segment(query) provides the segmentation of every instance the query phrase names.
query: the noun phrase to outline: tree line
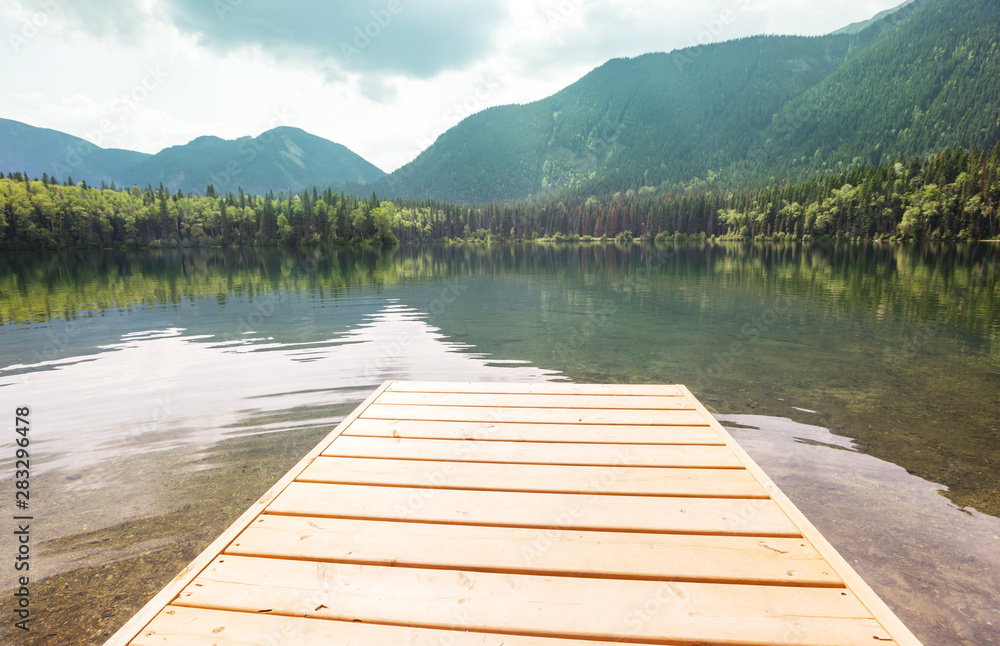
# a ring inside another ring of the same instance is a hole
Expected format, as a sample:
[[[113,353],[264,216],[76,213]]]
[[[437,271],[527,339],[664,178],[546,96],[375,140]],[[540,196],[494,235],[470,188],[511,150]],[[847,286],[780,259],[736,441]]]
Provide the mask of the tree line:
[[[992,239],[1000,235],[1000,143],[989,152],[946,149],[936,155],[847,170],[823,178],[734,189],[712,177],[673,187],[646,186],[636,190],[596,194],[574,191],[541,198],[476,205],[463,205],[430,200],[362,198],[317,188],[292,194],[247,195],[240,189],[220,196],[210,184],[204,194],[170,194],[165,188],[76,185],[70,177],[63,184],[14,172],[0,178],[0,249],[18,249],[357,244],[392,245],[396,243],[441,240],[493,241],[522,240],[664,239],[697,236],[728,238],[767,238],[928,239],[959,240]]]

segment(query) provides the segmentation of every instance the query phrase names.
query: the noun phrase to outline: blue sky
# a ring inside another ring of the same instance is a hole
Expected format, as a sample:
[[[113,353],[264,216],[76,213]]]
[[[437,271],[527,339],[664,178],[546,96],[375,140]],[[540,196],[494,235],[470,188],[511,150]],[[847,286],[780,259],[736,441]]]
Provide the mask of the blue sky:
[[[902,0],[842,0],[836,3],[807,0],[706,0],[702,2],[614,0],[363,0],[357,1],[303,0],[280,3],[269,0],[0,0],[0,88],[0,116],[85,137],[98,145],[154,152],[209,133],[226,138],[257,134],[279,125],[295,126],[343,144],[389,172],[408,161],[461,119],[491,105],[529,102],[552,94],[610,58],[662,51],[763,33],[819,35],[870,17]]]

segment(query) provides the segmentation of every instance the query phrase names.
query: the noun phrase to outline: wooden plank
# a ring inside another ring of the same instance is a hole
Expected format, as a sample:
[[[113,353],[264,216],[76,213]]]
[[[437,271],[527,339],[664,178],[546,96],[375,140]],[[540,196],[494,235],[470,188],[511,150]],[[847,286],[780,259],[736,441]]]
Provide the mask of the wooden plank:
[[[690,399],[704,419],[709,422],[726,441],[729,446],[769,494],[775,502],[801,530],[803,535],[823,556],[852,590],[857,594],[860,600],[900,646],[922,646],[920,642],[899,619],[886,604],[780,489],[728,432],[690,392],[685,386],[677,386]]]
[[[608,444],[576,445],[515,442],[483,442],[455,440],[422,440],[341,436],[324,451],[324,456],[490,463],[586,465],[695,468],[742,468],[742,464],[727,446],[689,446]]]
[[[343,435],[377,437],[393,437],[419,439],[458,439],[463,440],[552,442],[584,444],[589,443],[665,444],[686,445],[721,445],[726,443],[711,426],[645,426],[501,423],[487,423],[358,419],[345,431]]]
[[[106,642],[104,646],[125,646],[150,621],[204,568],[240,533],[253,522],[266,506],[293,481],[296,476],[321,453],[324,448],[329,444],[377,398],[391,382],[387,381],[380,386],[294,467],[252,505],[221,535],[214,541],[190,564],[186,567]]]
[[[374,404],[367,409],[362,417],[368,419],[447,421],[476,422],[585,424],[609,424],[662,426],[677,425],[697,425],[703,423],[703,418],[694,410],[676,411],[619,410],[611,409],[548,409],[463,406],[405,406]]]
[[[350,645],[361,646],[616,646],[617,642],[569,640],[539,637],[438,630],[398,626],[222,611],[178,606],[171,606],[153,620],[143,632],[132,642],[132,646],[332,646]]]
[[[686,642],[729,644],[791,643],[830,646],[868,646],[890,638],[851,593],[840,589],[572,578],[389,567],[347,565],[225,556],[219,558],[179,595],[174,605],[267,614],[327,618],[341,621],[390,624],[442,629],[523,634],[598,640],[643,639],[661,643]]]
[[[483,382],[429,382],[395,381],[387,388],[387,392],[454,393],[517,394],[595,395],[672,396],[682,396],[682,391],[675,385],[621,384],[579,384],[563,382],[507,383]]]
[[[789,537],[799,537],[799,531],[771,500],[683,498],[476,491],[308,483],[293,482],[268,506],[267,513],[302,516],[367,519],[566,529]]]
[[[694,497],[769,498],[767,494],[745,469],[677,469],[624,467],[503,464],[360,458],[322,457],[312,463],[296,480],[306,482],[402,486],[434,488],[506,491],[620,494]]]
[[[385,392],[379,399],[379,404],[415,406],[448,406],[583,409],[681,410],[692,410],[693,406],[687,398],[682,396],[669,397],[620,395],[516,394],[436,393]]]
[[[799,538],[772,538],[645,534],[428,524],[264,515],[242,533],[225,552],[231,554],[374,565],[519,573],[556,574],[587,577],[657,579],[676,581],[725,582],[843,587],[841,580],[807,542]]]

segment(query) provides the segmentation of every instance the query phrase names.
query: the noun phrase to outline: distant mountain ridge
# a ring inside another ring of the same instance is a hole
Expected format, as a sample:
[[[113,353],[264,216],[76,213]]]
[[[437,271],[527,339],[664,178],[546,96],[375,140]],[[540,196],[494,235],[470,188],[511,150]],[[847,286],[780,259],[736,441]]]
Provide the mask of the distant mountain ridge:
[[[298,128],[283,126],[270,130],[255,138],[245,137],[233,141],[211,136],[200,137],[185,145],[168,148],[134,166],[125,176],[127,185],[163,182],[173,190],[202,191],[210,183],[218,193],[235,192],[240,188],[249,193],[265,193],[271,190],[293,190],[336,183],[368,184],[382,178],[385,173],[344,146],[310,134]]]
[[[34,177],[49,176],[64,182],[68,177],[94,185],[114,182],[123,186],[157,186],[161,183],[172,192],[204,192],[210,183],[220,194],[240,188],[249,193],[300,189],[313,186],[343,183],[366,184],[382,178],[385,173],[344,146],[310,134],[298,128],[278,127],[258,136],[227,140],[212,136],[200,137],[184,145],[168,148],[154,155],[129,151],[100,148],[83,139],[53,130],[35,127],[12,120],[0,119],[0,170],[7,172],[23,171]]]
[[[51,129],[34,127],[20,122],[0,118],[0,170],[7,172],[26,171],[31,177],[57,176],[63,181],[68,176],[97,185],[103,180],[109,183],[116,177],[123,177],[129,168],[135,166],[151,156],[145,153],[124,150],[100,148],[86,140]]]

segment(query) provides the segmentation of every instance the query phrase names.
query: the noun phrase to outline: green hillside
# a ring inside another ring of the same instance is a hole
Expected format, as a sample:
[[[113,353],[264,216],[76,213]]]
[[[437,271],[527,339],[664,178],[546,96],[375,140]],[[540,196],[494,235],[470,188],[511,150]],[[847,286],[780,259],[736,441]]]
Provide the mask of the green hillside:
[[[411,163],[380,184],[381,193],[474,202],[519,198],[594,182],[631,184],[704,174],[712,166],[745,155],[754,134],[768,126],[774,113],[823,79],[846,59],[856,38],[849,36],[818,38],[790,37],[757,37],[691,50],[612,60],[552,97],[524,106],[505,106],[488,109],[461,122]]]
[[[201,137],[185,145],[169,148],[147,159],[125,173],[124,184],[155,185],[162,183],[172,191],[203,192],[211,183],[218,193],[235,192],[240,188],[249,193],[260,194],[273,190],[292,190],[338,182],[370,183],[384,176],[382,171],[345,147],[313,135],[297,128],[279,127],[254,138],[246,137],[235,140],[224,140],[217,137]]]
[[[759,139],[757,157],[741,167],[760,165],[773,177],[790,177],[805,168],[811,170],[841,169],[851,165],[885,163],[900,157],[920,156],[956,146],[989,149],[1000,139],[1000,4],[992,0],[924,0],[905,13],[897,25],[809,92],[786,105]]]

